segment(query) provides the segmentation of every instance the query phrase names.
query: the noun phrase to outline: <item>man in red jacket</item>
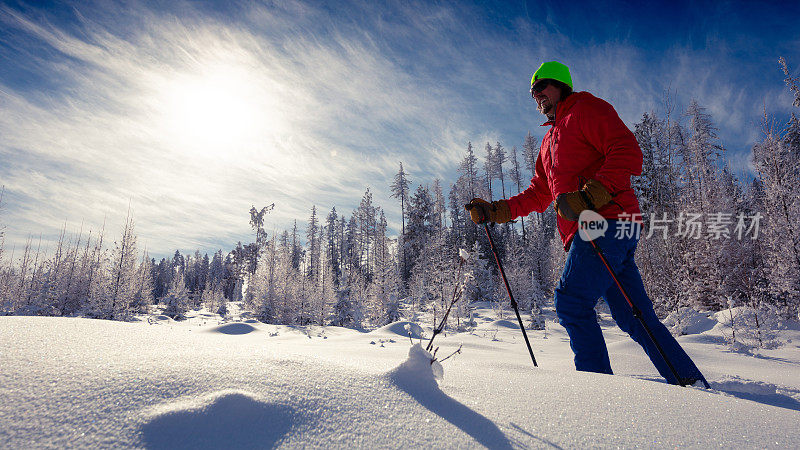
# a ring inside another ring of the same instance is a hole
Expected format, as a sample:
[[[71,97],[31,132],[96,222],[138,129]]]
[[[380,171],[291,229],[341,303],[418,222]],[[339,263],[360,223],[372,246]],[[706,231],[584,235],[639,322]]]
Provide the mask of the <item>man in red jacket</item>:
[[[531,79],[531,92],[539,111],[548,118],[542,126],[551,126],[542,141],[530,187],[510,199],[487,202],[477,197],[467,206],[474,223],[504,223],[534,211],[542,213],[555,199],[558,230],[568,256],[561,278],[555,290],[555,306],[559,322],[568,332],[577,370],[612,374],[609,356],[594,309],[599,297],[604,298],[617,325],[641,345],[661,375],[672,384],[688,384],[704,379],[699,370],[658,318],[648,297],[634,259],[641,216],[637,197],[631,186],[630,178],[641,174],[642,153],[635,138],[611,105],[587,92],[573,92],[571,75],[566,65],[553,61],[542,64]],[[582,232],[578,237],[578,217],[586,210],[595,211],[607,221],[608,231],[593,241],[602,251],[632,301],[642,312],[643,319],[648,325],[681,379],[677,380],[627,303],[604,264]],[[615,233],[617,229],[630,232]]]

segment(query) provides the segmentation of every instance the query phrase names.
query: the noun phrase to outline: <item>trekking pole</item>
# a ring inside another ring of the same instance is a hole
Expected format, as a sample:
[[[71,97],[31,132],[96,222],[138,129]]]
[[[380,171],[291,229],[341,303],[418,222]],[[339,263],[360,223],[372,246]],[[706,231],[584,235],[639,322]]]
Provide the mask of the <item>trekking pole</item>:
[[[490,244],[491,249],[503,280],[512,306],[515,312],[528,349],[534,366],[538,368],[538,365],[535,358],[520,315],[517,304],[513,296],[507,279],[497,252],[487,223],[484,223],[484,228]]]
[[[599,246],[591,239],[587,239],[603,263],[620,291],[631,309],[633,314],[639,321],[645,330],[647,334],[678,383],[682,387],[687,385],[687,380],[681,378],[678,374],[676,369],[667,356],[665,352],[655,337],[652,331],[646,323],[643,317],[641,310],[633,303],[617,277],[615,273],[606,259]],[[701,376],[701,380],[707,389],[711,389],[705,378]]]

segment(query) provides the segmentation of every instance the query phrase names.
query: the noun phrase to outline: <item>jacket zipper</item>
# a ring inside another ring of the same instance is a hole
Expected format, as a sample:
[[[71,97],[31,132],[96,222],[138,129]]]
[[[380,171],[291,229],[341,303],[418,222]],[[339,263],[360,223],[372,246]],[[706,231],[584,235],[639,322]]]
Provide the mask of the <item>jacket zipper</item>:
[[[550,175],[552,179],[552,169],[554,166],[554,161],[553,157],[552,148],[555,138],[555,131],[554,133],[556,123],[557,115],[556,115],[559,102],[554,105],[554,114],[553,123],[551,127],[550,133],[551,137],[548,147],[548,151],[550,162],[550,167],[551,171]]]

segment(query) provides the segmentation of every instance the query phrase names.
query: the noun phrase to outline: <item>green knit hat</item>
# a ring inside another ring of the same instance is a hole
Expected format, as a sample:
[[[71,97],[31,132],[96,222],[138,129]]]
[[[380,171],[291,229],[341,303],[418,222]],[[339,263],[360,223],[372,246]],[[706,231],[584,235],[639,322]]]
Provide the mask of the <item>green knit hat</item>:
[[[531,87],[538,79],[553,79],[564,83],[573,89],[573,86],[571,77],[568,66],[556,61],[543,62],[535,72],[531,81]]]

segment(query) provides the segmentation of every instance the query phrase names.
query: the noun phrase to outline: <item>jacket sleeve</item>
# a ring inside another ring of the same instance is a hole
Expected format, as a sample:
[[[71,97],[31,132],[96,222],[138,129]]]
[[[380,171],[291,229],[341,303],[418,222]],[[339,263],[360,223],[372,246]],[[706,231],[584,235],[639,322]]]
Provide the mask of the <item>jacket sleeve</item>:
[[[507,200],[512,218],[523,216],[535,211],[540,213],[546,210],[553,200],[551,192],[548,186],[548,182],[542,159],[542,151],[540,151],[536,161],[535,174],[531,181],[530,186],[522,192],[512,197]]]
[[[613,195],[625,189],[631,189],[630,177],[641,175],[643,157],[641,150],[633,134],[622,121],[612,106],[603,100],[599,99],[583,111],[580,119],[581,129],[587,141],[603,155],[604,160],[594,177],[598,181]]]

